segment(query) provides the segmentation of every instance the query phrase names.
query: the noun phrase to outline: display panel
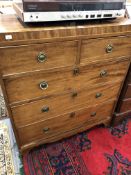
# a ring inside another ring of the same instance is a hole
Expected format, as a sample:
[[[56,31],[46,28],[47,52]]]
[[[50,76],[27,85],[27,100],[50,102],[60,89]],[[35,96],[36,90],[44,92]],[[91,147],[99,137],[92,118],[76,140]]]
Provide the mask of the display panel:
[[[123,0],[112,0],[114,1],[108,0],[96,0],[98,1],[90,0],[63,0],[65,1],[59,0],[23,0],[23,5],[24,11],[27,11],[32,12],[37,10],[38,12],[57,11],[82,11],[99,10],[111,10],[116,9],[114,10],[119,10],[124,8],[123,4]]]

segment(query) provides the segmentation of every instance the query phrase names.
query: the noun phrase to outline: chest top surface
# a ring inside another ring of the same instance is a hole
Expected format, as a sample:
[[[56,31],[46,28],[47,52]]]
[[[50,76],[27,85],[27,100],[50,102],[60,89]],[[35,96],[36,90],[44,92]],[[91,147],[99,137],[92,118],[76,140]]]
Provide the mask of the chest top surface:
[[[38,40],[42,39],[46,40],[50,39],[77,38],[86,37],[90,38],[102,36],[120,35],[127,34],[125,35],[131,34],[131,19],[127,19],[125,18],[113,20],[103,21],[93,21],[87,22],[85,21],[77,23],[74,22],[70,23],[71,22],[63,23],[45,23],[47,24],[42,23],[26,24],[22,23],[13,15],[0,15],[0,42],[1,42],[0,46],[5,43],[19,42],[28,41]],[[11,40],[7,38],[4,36],[9,34],[13,36]]]

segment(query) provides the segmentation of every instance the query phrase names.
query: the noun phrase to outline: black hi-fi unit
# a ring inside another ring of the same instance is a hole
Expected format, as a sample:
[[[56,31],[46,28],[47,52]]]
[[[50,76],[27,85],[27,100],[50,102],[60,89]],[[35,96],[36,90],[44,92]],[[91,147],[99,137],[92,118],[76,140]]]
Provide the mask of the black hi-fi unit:
[[[114,18],[115,18],[124,16],[125,10],[125,0],[96,0],[98,1],[92,0],[24,0],[20,2],[20,0],[19,1],[14,3],[14,8],[16,12],[16,13],[21,20],[25,22],[37,22],[56,21],[60,21],[79,20],[103,19]]]

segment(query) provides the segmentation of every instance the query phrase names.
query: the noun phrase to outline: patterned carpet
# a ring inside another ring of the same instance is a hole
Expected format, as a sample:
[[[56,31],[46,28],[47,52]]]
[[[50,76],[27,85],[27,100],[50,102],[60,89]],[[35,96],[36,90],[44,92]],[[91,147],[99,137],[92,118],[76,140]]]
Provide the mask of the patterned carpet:
[[[9,136],[9,132],[8,128],[6,124],[2,123],[2,121],[0,121],[0,175],[12,175],[16,174],[14,172],[14,165],[12,156],[10,140]],[[1,86],[0,88],[0,118],[3,117],[5,117],[7,114],[6,110],[5,105],[4,99],[1,91]]]
[[[9,131],[7,125],[6,125],[2,123],[0,123],[0,175],[12,175],[16,174],[14,172],[14,166],[13,162],[11,149],[9,135]]]
[[[9,118],[7,118],[8,114],[5,106],[5,102],[0,87],[0,175],[24,175],[23,171],[23,166],[20,158],[18,149],[14,135],[12,128],[12,126]]]
[[[3,117],[7,116],[7,112],[5,107],[5,103],[2,92],[1,91],[1,86],[0,88],[0,118]]]
[[[131,118],[127,119],[120,125],[113,128],[108,128],[98,127],[74,136],[70,138],[51,144],[43,145],[39,147],[32,150],[24,155],[23,159],[25,172],[26,175],[131,175]]]

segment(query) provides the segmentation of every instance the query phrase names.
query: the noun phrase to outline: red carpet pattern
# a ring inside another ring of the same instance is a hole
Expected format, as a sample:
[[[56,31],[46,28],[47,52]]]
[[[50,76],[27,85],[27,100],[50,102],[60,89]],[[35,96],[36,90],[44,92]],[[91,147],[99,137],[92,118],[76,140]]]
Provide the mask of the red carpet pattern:
[[[67,139],[65,139],[55,143],[43,145],[37,148],[33,149],[29,152],[24,155],[23,158],[25,174],[28,175],[131,175],[131,117],[127,120],[123,121],[123,123],[117,127],[111,128],[97,127],[85,132],[76,135]]]

